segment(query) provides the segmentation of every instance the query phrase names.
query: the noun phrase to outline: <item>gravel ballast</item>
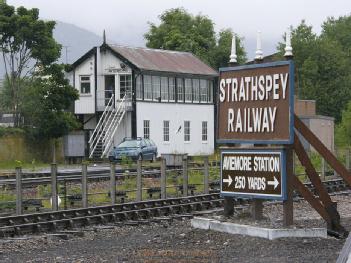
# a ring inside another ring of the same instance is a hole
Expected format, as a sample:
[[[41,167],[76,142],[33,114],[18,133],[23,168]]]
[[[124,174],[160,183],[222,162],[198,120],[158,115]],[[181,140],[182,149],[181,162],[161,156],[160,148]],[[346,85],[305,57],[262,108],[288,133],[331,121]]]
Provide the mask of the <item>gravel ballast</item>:
[[[57,236],[46,237],[46,234],[0,240],[0,262],[157,262],[274,262],[335,262],[341,250],[345,240],[336,239],[331,237],[325,238],[281,238],[274,240],[268,240],[260,238],[236,235],[192,228],[189,219],[177,220],[165,221],[140,225],[102,226],[92,226],[84,230],[84,236],[68,231],[64,233],[68,237],[61,239]],[[343,224],[347,230],[351,230],[351,205],[348,196],[332,197],[338,204]],[[296,211],[296,216],[301,216],[305,221],[313,220],[313,225],[324,224],[316,213],[312,212],[308,204],[301,202],[295,205]],[[266,207],[271,211],[277,211],[276,218],[280,218],[281,214],[279,207],[271,208]]]

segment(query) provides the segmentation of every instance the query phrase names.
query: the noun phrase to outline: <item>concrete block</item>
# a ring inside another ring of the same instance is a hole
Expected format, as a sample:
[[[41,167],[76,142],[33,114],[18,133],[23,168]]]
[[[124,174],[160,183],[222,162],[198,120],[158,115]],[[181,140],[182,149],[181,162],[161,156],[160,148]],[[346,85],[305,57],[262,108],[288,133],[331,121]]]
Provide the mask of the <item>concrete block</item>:
[[[210,229],[210,222],[214,220],[206,218],[205,218],[193,217],[195,218],[191,219],[191,225],[192,227],[206,230]]]
[[[271,240],[279,238],[294,237],[302,237],[306,238],[313,237],[327,238],[327,229],[323,228],[312,228],[310,229],[271,229],[270,232],[269,239]]]
[[[221,222],[217,220],[198,217],[196,217],[191,220],[191,226],[195,228],[203,229],[207,230],[209,229],[215,231],[232,234],[236,234],[257,237],[269,239],[271,240],[279,238],[298,237],[308,238],[313,237],[323,238],[327,238],[327,228],[296,229],[277,229],[263,228],[254,226],[237,224],[228,222]]]

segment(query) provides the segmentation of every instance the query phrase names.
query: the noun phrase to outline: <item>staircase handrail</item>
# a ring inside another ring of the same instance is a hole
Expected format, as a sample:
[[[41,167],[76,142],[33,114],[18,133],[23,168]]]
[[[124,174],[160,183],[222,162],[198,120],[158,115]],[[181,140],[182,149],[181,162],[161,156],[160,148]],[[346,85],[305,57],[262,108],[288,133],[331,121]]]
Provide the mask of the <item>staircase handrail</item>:
[[[111,105],[112,107],[111,101],[113,101],[114,95],[113,93],[106,107],[105,108],[103,113],[99,120],[97,125],[94,130],[93,133],[90,138],[88,142],[89,143],[90,143],[92,142],[92,138],[94,138],[94,135],[98,132],[96,131],[100,131],[104,117],[104,115],[106,115],[107,110]]]
[[[115,112],[113,117],[112,120],[107,127],[104,137],[102,141],[103,141],[103,145],[105,146],[105,143],[106,139],[110,139],[111,136],[112,138],[114,134],[111,134],[111,131],[116,124],[117,124],[118,118],[119,115],[122,110],[125,111],[124,107],[126,95],[125,95],[120,102],[116,111]]]
[[[112,133],[112,137],[111,135],[108,141],[106,146],[105,144],[105,146],[103,152],[101,156],[102,157],[106,155],[109,150],[109,149],[111,146],[113,136],[117,130],[118,127],[125,114],[125,109],[121,114],[118,119],[117,125],[115,125]]]

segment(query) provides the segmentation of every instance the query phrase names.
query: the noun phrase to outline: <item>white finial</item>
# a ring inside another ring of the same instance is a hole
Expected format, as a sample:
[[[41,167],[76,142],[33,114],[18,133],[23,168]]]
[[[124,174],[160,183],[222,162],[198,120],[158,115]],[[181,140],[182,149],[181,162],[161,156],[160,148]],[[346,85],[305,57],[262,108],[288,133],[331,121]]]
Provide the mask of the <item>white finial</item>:
[[[285,53],[284,55],[285,57],[289,57],[293,56],[292,49],[293,51],[291,44],[291,34],[290,29],[289,27],[286,33],[286,45],[284,51],[285,49]]]
[[[232,63],[237,63],[236,47],[236,39],[235,34],[233,34],[232,41],[231,51],[230,60],[229,62]]]
[[[261,44],[261,31],[258,31],[257,34],[257,46],[255,54],[255,60],[262,60],[263,58],[263,54]]]

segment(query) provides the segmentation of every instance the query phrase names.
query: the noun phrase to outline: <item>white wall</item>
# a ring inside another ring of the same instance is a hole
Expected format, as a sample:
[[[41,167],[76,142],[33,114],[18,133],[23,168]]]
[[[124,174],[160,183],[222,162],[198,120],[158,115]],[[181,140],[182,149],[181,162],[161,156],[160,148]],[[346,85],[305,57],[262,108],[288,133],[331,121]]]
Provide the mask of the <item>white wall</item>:
[[[206,155],[214,153],[214,106],[212,105],[185,104],[137,102],[137,137],[143,137],[143,120],[150,120],[150,137],[156,144],[158,148],[158,154],[169,153],[186,153],[189,155]],[[164,142],[163,140],[163,120],[170,120],[170,142]],[[190,142],[184,142],[184,121],[190,121]],[[207,121],[207,126],[208,138],[207,142],[202,142],[202,121]],[[181,130],[178,134],[176,132],[181,125]]]
[[[114,136],[114,140],[112,145],[113,145],[117,146],[121,141],[122,143],[123,138],[127,137],[131,137],[131,112],[126,112],[121,123],[120,123]]]
[[[91,57],[87,59],[82,63],[75,69],[75,87],[78,91],[80,96],[78,100],[75,101],[75,114],[91,114],[95,113],[95,91],[94,62],[94,55],[91,56]],[[79,76],[82,75],[90,75],[91,90],[91,94],[80,94],[80,80]]]
[[[123,71],[121,68],[121,61],[114,55],[108,50],[102,52],[98,55],[97,72],[98,77],[97,98],[97,111],[103,111],[105,107],[105,82],[104,75],[115,75],[115,94],[117,99],[119,96],[119,75],[129,73],[131,74],[131,69],[127,66]]]

